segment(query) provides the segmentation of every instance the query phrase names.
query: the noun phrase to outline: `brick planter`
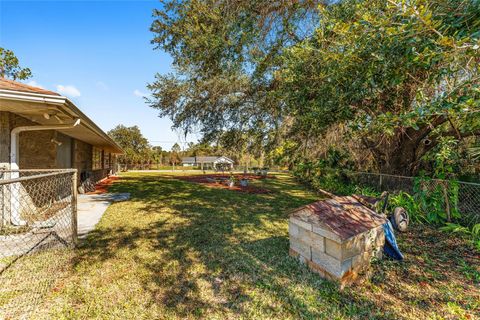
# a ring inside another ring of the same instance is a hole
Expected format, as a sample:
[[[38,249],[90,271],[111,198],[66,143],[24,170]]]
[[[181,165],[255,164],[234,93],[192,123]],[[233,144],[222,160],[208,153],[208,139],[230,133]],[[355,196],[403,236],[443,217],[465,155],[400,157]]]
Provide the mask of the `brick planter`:
[[[313,271],[328,279],[338,281],[342,285],[348,284],[354,281],[362,271],[368,268],[371,260],[375,256],[380,258],[384,242],[384,234],[382,224],[386,222],[386,216],[378,214],[361,204],[354,197],[335,197],[330,199],[319,201],[297,209],[291,213],[289,223],[290,255],[297,257]]]

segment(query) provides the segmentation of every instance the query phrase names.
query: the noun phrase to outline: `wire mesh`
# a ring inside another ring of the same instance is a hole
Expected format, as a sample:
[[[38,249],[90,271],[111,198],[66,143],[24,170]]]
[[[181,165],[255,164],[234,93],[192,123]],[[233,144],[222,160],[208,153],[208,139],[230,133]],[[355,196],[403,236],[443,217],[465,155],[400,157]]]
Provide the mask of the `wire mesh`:
[[[369,187],[380,192],[385,191],[394,192],[403,191],[412,194],[416,194],[420,193],[426,197],[431,197],[436,196],[450,199],[444,202],[444,211],[456,209],[459,213],[462,221],[468,225],[472,225],[480,223],[480,184],[453,180],[429,179],[393,175],[377,173],[355,172],[347,172],[351,181],[356,184]]]
[[[472,225],[480,223],[480,184],[470,183],[464,182],[460,182],[458,188],[458,207],[459,211],[462,215],[462,219],[464,220],[467,225]]]
[[[23,318],[28,318],[41,303],[70,267],[73,256],[73,250],[68,250],[75,246],[77,233],[76,218],[76,170],[19,170],[17,171],[0,171],[0,207],[1,211],[0,222],[0,319]]]

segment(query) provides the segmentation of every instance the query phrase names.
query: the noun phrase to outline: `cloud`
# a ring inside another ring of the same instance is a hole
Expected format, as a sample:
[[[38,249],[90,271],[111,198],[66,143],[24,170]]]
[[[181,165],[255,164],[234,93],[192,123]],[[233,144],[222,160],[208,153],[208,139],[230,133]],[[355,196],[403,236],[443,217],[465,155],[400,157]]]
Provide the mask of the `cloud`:
[[[36,82],[37,81],[32,80],[26,83],[26,84],[30,86],[36,87],[44,89],[45,88]]]
[[[56,86],[57,92],[58,92],[63,95],[71,97],[77,97],[81,96],[81,94],[79,90],[74,86],[70,85],[58,85]]]
[[[136,88],[133,92],[134,95],[138,97],[143,97],[147,96],[147,94],[137,89]]]

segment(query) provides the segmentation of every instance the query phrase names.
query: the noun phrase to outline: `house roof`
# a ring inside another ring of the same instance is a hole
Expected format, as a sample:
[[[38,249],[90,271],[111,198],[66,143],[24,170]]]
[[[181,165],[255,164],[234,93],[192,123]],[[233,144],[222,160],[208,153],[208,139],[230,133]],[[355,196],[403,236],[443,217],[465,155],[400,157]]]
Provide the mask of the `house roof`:
[[[182,163],[195,163],[195,157],[183,157],[182,159]]]
[[[3,78],[0,78],[0,89],[6,90],[10,90],[24,92],[43,94],[59,96],[61,95],[57,93],[52,91],[46,90],[42,88],[29,85],[15,81]]]
[[[219,157],[218,157],[216,161],[217,162],[224,162],[233,163],[235,162],[231,159],[227,157],[223,156]]]
[[[358,202],[354,197],[348,196],[342,197],[336,196],[330,199],[321,200],[294,210],[290,216],[310,224],[314,227],[323,229],[332,235],[333,240],[343,241],[381,225],[386,222],[385,216],[377,213]]]
[[[110,152],[119,154],[123,153],[122,148],[116,143],[72,102],[66,97],[62,96],[57,93],[28,85],[18,82],[1,78],[0,81],[0,111],[4,111],[13,113],[25,118],[37,124],[46,126],[72,123],[79,119],[81,124],[72,128],[57,130],[60,132],[71,137],[85,142]]]
[[[221,157],[217,156],[197,156],[196,159],[196,161],[200,163],[203,162],[205,163],[214,162],[219,158]]]

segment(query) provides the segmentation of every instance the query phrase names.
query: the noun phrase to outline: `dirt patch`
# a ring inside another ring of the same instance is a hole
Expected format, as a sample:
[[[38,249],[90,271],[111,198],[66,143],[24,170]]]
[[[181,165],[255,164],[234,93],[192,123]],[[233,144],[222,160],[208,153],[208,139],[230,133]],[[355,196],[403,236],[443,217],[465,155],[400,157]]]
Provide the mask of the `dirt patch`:
[[[107,193],[108,191],[108,189],[112,184],[120,179],[118,176],[112,176],[105,178],[95,185],[95,191],[91,192],[86,193],[88,194],[100,194]]]
[[[260,188],[255,186],[249,185],[245,187],[240,185],[239,180],[245,178],[249,180],[249,184],[253,180],[260,180],[268,178],[274,178],[274,176],[263,176],[248,174],[235,174],[235,186],[231,187],[227,184],[231,176],[226,174],[206,174],[204,175],[180,176],[174,178],[176,178],[185,181],[206,185],[210,187],[217,188],[225,189],[253,194],[263,194],[270,193],[270,190],[264,188]]]
[[[408,232],[396,234],[400,248],[405,256],[405,260],[400,262],[386,258],[375,263],[370,281],[358,286],[355,290],[355,294],[359,300],[375,301],[377,306],[384,311],[395,309],[396,314],[402,314],[409,319],[426,319],[435,318],[434,314],[443,319],[477,319],[480,314],[480,293],[479,289],[480,281],[480,254],[462,239],[455,235],[440,232],[431,227],[419,225],[412,225]]]

